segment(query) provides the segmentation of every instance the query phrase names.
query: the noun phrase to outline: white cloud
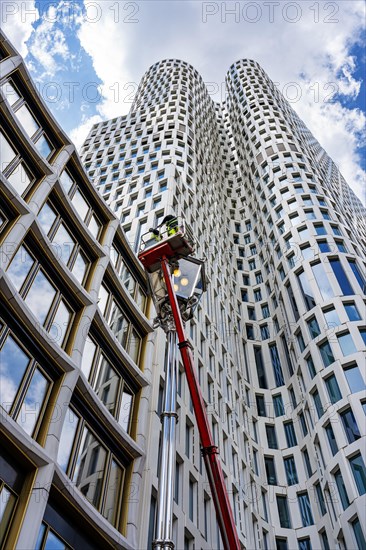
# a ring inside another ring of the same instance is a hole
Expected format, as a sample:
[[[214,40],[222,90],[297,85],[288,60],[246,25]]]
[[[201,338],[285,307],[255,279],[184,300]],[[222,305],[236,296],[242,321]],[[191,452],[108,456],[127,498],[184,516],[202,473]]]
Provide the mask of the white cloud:
[[[39,12],[37,6],[39,3],[34,0],[16,1],[3,0],[1,4],[1,19],[2,29],[19,53],[24,57],[28,54],[27,41],[30,37],[34,29],[32,25],[34,23],[39,19]]]
[[[90,130],[93,125],[102,121],[104,119],[99,115],[95,115],[87,118],[83,115],[83,119],[80,125],[75,128],[71,131],[70,136],[71,141],[75,144],[76,148],[79,149],[85,140]]]

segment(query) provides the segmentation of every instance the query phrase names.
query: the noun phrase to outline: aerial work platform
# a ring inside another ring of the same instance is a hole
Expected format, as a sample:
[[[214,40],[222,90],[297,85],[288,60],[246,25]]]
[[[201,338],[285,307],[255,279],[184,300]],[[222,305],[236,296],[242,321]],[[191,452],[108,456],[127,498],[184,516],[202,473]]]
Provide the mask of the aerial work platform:
[[[189,256],[194,252],[196,244],[191,229],[182,222],[177,226],[176,231],[173,235],[169,235],[167,230],[159,234],[160,240],[153,236],[151,231],[143,235],[141,238],[140,250],[138,254],[139,259],[148,273],[153,273],[161,268],[161,261],[164,257],[169,260],[173,258],[181,258]]]

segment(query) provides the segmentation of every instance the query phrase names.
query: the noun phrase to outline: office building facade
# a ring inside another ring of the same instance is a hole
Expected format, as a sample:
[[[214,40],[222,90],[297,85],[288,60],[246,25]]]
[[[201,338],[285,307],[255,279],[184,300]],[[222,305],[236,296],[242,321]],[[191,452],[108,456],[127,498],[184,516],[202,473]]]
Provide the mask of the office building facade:
[[[1,458],[0,477],[1,509],[0,548],[64,548],[138,548],[140,534],[137,507],[145,458],[146,427],[142,419],[147,419],[149,407],[149,381],[143,366],[152,351],[151,326],[147,318],[149,304],[144,273],[128,244],[119,223],[88,180],[75,149],[43,103],[21,58],[3,35],[0,46],[1,58],[1,264],[0,281],[1,303],[0,338],[1,360]]]
[[[186,63],[172,59],[155,64],[144,76],[129,115],[94,126],[80,152],[85,171],[73,147],[39,97],[21,58],[5,38],[1,45],[1,109],[3,117],[1,194],[2,302],[0,344],[2,355],[2,462],[0,486],[4,508],[1,545],[20,548],[151,548],[159,475],[159,441],[164,375],[165,335],[159,330],[152,332],[150,308],[143,271],[135,256],[141,236],[173,211],[190,223],[199,242],[198,256],[205,257],[209,285],[195,316],[186,326],[214,437],[220,451],[226,481],[242,548],[293,549],[363,548],[366,533],[362,524],[366,499],[365,446],[366,377],[363,350],[366,336],[364,295],[365,211],[332,162],[255,61],[242,60],[231,67],[227,77],[227,99],[223,105],[213,103],[198,72]],[[178,386],[178,417],[173,527],[176,549],[222,548],[199,446],[198,433],[183,371],[179,363]]]
[[[220,105],[213,102],[200,75],[188,63],[171,59],[154,64],[143,77],[129,115],[94,125],[80,153],[91,180],[117,216],[133,249],[137,252],[141,235],[160,223],[164,215],[174,212],[190,224],[199,242],[198,256],[205,257],[209,285],[195,318],[186,327],[194,352],[196,365],[216,443],[220,449],[226,481],[241,541],[245,548],[292,549],[364,548],[365,533],[363,523],[366,490],[365,453],[366,372],[365,367],[365,209],[341,176],[338,169],[258,64],[246,59],[232,65],[226,77],[226,101]],[[177,548],[220,548],[220,540],[198,443],[198,434],[181,365],[178,383],[178,429],[173,530]],[[150,547],[159,471],[156,443],[160,430],[159,413],[164,382],[164,337],[158,334],[151,385],[153,409],[150,420],[150,437],[146,450],[149,470],[146,474],[141,517],[151,517],[148,543],[142,534],[141,548]]]

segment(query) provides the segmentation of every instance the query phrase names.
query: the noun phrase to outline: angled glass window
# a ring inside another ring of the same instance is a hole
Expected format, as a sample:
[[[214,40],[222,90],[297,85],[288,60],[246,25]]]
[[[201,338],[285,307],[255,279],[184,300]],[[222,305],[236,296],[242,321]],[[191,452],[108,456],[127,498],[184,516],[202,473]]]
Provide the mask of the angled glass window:
[[[325,426],[325,429],[327,436],[330,448],[333,456],[339,451],[338,447],[334,432],[332,427],[330,423]]]
[[[44,274],[42,270],[39,270],[24,300],[34,315],[41,325],[45,323],[47,316],[56,295],[56,288],[50,283],[48,279]],[[42,300],[38,299],[42,295]]]
[[[358,550],[364,550],[366,547],[366,540],[364,534],[362,530],[361,524],[357,516],[351,523],[353,531],[357,545]]]
[[[297,340],[300,351],[301,352],[303,352],[306,346],[305,347],[305,343],[301,332],[300,330],[296,335]]]
[[[352,443],[357,440],[361,437],[357,423],[352,410],[349,408],[339,414],[341,418],[346,434],[349,443]]]
[[[359,329],[359,332],[362,339],[366,347],[366,329]]]
[[[276,485],[277,483],[276,473],[275,469],[274,458],[272,457],[264,457],[265,467],[267,479],[267,483],[270,485]]]
[[[309,355],[310,356],[306,357],[307,366],[309,371],[310,377],[313,378],[316,376],[316,371],[312,357]]]
[[[354,294],[351,284],[350,284],[342,265],[341,261],[338,259],[330,259],[330,264],[337,279],[338,283],[343,295],[350,295]]]
[[[288,485],[293,485],[298,483],[298,479],[296,467],[294,458],[295,457],[291,456],[290,457],[284,458],[284,464],[286,475]]]
[[[267,416],[266,411],[266,409],[264,397],[263,395],[256,395],[256,402],[258,414],[260,416]]]
[[[322,344],[318,346],[323,362],[324,366],[327,367],[335,361],[334,356],[331,349],[330,345],[328,341],[326,341],[322,343]]]
[[[366,493],[366,470],[364,462],[362,457],[360,453],[359,453],[350,458],[349,460],[357,488],[360,496]]]
[[[309,478],[312,477],[313,473],[311,464],[309,454],[306,448],[302,451],[302,455],[305,463],[307,473]]]
[[[323,311],[323,313],[325,318],[326,324],[325,328],[327,329],[341,325],[339,317],[334,307],[325,311]]]
[[[319,419],[324,414],[324,410],[322,404],[321,399],[317,390],[312,394],[318,417]]]
[[[19,121],[30,138],[36,133],[40,126],[39,125],[25,104],[23,104],[15,113]]]
[[[346,356],[357,352],[357,350],[353,341],[352,337],[350,333],[343,333],[345,334],[337,335],[338,342],[341,348],[343,355]]]
[[[282,538],[276,537],[276,550],[288,550],[287,538]]]
[[[48,203],[45,203],[38,215],[37,217],[40,224],[45,233],[48,235],[49,232],[53,224],[57,217],[56,213],[54,211],[50,206]]]
[[[259,385],[262,388],[267,389],[267,381],[265,371],[262,354],[262,351],[260,347],[254,347],[254,353],[258,379]]]
[[[307,309],[308,311],[312,309],[316,304],[313,291],[306,275],[305,272],[303,272],[297,275],[301,292]]]
[[[289,510],[286,496],[278,495],[276,495],[277,506],[279,515],[280,525],[283,528],[291,528],[291,523]]]
[[[15,287],[18,292],[19,292],[31,269],[35,263],[35,261],[26,248],[22,245],[21,245],[12,260],[7,270],[7,273],[10,278],[10,280]]]
[[[294,294],[292,288],[290,284],[289,283],[286,287],[288,293],[289,299],[293,313],[295,320],[297,321],[299,318],[300,317],[297,305]],[[314,304],[315,306],[315,301]]]
[[[266,424],[266,432],[268,444],[268,447],[273,449],[277,449],[278,447],[275,426]]]
[[[321,263],[316,263],[318,264],[312,265],[312,270],[319,289],[322,296],[323,300],[327,300],[334,297],[334,293],[323,266]]]
[[[316,491],[317,501],[320,513],[322,516],[326,514],[327,511],[326,508],[324,497],[320,484],[321,483],[316,483],[314,486]]]
[[[283,402],[282,397],[281,395],[276,395],[274,396],[273,397],[273,401],[274,409],[276,417],[281,416],[285,414],[285,411]]]
[[[286,438],[288,448],[289,447],[296,446],[297,444],[297,440],[292,420],[288,422],[284,423],[285,436]]]
[[[346,510],[350,504],[347,492],[342,475],[340,470],[336,470],[338,471],[334,473],[334,476],[338,490],[343,509],[344,510]]]
[[[303,527],[309,526],[314,524],[309,497],[307,492],[302,492],[304,493],[299,493],[297,494],[298,498],[300,511],[302,522]]]
[[[318,323],[316,317],[312,317],[311,319],[307,321],[307,323],[309,331],[311,338],[315,338],[320,335],[320,328]]]
[[[304,414],[301,411],[298,416],[299,416],[299,418],[303,434],[305,437],[308,433],[308,431]]]
[[[344,367],[344,373],[348,383],[350,389],[352,393],[356,393],[362,391],[366,389],[366,385],[364,380],[358,367],[356,364],[355,364],[348,367]]]
[[[312,550],[311,541],[310,543],[310,538],[306,537],[308,538],[305,538],[298,540],[298,546],[299,550]]]
[[[327,388],[327,390],[331,403],[333,404],[342,399],[342,395],[338,385],[337,380],[335,375],[332,375],[325,379],[325,383]]]
[[[284,379],[281,365],[278,350],[276,344],[273,344],[269,346],[272,364],[273,367],[276,384],[277,387],[284,385]]]
[[[356,278],[361,289],[363,293],[366,293],[366,286],[365,279],[362,274],[362,273],[357,264],[355,260],[348,259],[348,262],[352,270],[354,275]]]
[[[350,321],[356,321],[361,320],[361,317],[358,311],[357,307],[354,302],[348,302],[350,303],[345,303],[343,304],[347,314]]]

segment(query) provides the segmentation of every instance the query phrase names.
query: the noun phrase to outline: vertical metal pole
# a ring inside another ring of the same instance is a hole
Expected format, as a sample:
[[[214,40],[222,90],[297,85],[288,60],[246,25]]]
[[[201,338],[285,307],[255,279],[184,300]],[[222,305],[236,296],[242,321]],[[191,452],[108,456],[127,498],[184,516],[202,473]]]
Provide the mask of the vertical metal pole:
[[[174,544],[172,538],[173,504],[173,498],[175,471],[176,455],[176,425],[177,419],[176,406],[177,384],[176,361],[176,331],[168,328],[167,333],[168,350],[165,368],[165,384],[163,410],[161,414],[162,430],[161,457],[160,464],[158,496],[156,528],[156,535],[152,545],[155,550],[165,550],[174,549]]]
[[[177,333],[179,347],[185,371],[200,436],[201,445],[207,473],[222,539],[225,550],[240,550],[241,547],[237,532],[234,518],[224,480],[223,472],[218,455],[218,449],[214,442],[211,431],[202,394],[195,370],[193,356],[190,347],[190,345],[186,339],[182,320],[177,299],[173,288],[170,271],[169,264],[166,258],[163,258],[161,264]]]

